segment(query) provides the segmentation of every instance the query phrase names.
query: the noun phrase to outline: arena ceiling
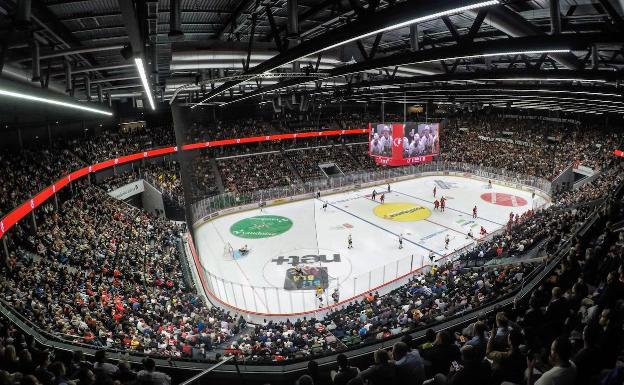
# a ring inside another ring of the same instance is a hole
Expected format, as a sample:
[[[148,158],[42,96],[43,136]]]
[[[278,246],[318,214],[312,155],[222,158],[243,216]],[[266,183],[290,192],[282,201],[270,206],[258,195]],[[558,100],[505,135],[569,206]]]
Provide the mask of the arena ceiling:
[[[132,56],[144,58],[152,93],[157,100],[182,102],[193,106],[234,104],[274,100],[279,95],[302,95],[325,101],[472,103],[594,113],[624,113],[622,90],[622,69],[624,65],[624,0],[404,0],[0,0],[1,65],[3,78],[10,78],[86,100],[105,101],[118,98],[145,98],[145,91]]]

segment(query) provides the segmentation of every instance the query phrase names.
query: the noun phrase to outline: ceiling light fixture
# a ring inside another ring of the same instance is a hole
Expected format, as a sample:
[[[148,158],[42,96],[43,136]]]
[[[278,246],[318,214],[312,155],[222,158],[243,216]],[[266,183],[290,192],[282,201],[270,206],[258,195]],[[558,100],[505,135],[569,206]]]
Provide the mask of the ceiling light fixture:
[[[0,95],[7,96],[15,98],[50,104],[70,108],[96,113],[108,116],[112,116],[114,114],[111,112],[89,107],[76,103],[71,103],[53,99],[40,97],[35,96],[7,90],[0,88]]]
[[[508,78],[483,78],[479,80],[492,81],[568,81],[575,82],[573,81],[582,82],[587,82],[606,83],[606,80],[598,79],[590,79],[568,78],[546,78],[524,77],[512,77]]]
[[[155,106],[151,91],[147,77],[144,65],[142,58],[135,58],[135,63],[140,76],[143,87],[148,98],[149,103],[152,109],[155,110]]]
[[[408,26],[413,24],[420,23],[446,16],[457,14],[466,11],[500,4],[499,0],[490,0],[460,7],[454,8],[424,16],[411,19],[401,22],[354,37],[326,47],[305,56],[310,56],[320,52],[340,46],[358,40],[384,32]],[[301,58],[293,60],[299,60]]]
[[[411,19],[401,22],[354,37],[334,44],[284,63],[278,65],[265,71],[265,73],[275,70],[275,69],[291,63],[327,50],[358,40],[383,32],[392,30],[418,23],[429,21],[437,18],[457,14],[466,11],[500,4],[500,0],[490,0],[450,9],[424,16]],[[206,98],[192,106],[191,108],[203,103],[217,95],[217,94]],[[237,85],[237,83],[221,91],[224,92]],[[247,80],[253,80],[253,78]]]

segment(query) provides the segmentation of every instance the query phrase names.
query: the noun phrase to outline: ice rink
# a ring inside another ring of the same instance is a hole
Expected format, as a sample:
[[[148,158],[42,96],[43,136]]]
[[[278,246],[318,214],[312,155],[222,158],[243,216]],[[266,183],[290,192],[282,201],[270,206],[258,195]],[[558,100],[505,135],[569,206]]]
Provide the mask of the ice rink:
[[[227,215],[202,224],[195,232],[195,245],[203,268],[212,274],[207,275],[214,292],[222,301],[239,308],[261,313],[284,314],[312,311],[319,307],[314,288],[319,284],[327,287],[323,304],[333,303],[329,297],[337,286],[341,301],[368,291],[428,263],[431,254],[437,259],[477,243],[466,235],[470,228],[477,240],[481,226],[491,233],[505,227],[511,212],[520,214],[545,203],[544,198],[528,192],[499,185],[494,181],[491,189],[481,180],[450,176],[428,176],[395,183],[388,193],[386,185],[289,203]],[[305,266],[307,279],[293,282],[293,268],[297,265]],[[445,212],[434,210],[434,200],[443,196],[447,199]],[[236,257],[226,257],[223,252],[229,242]],[[250,250],[245,256],[236,251],[246,245]],[[476,204],[478,217],[473,220],[472,209]],[[379,194],[374,202],[370,196],[374,189]],[[348,248],[348,235],[352,236],[353,248]],[[380,193],[385,193],[385,204],[379,202]],[[403,237],[403,248],[399,248],[399,235]],[[448,234],[449,244],[445,249],[445,239]],[[436,198],[432,195],[435,186],[437,191]]]

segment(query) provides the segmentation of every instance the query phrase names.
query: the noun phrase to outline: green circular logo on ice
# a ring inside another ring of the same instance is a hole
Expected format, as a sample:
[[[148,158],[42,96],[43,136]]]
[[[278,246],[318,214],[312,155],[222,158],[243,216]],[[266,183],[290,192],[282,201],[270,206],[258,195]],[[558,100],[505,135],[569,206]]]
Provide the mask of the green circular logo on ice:
[[[293,222],[288,218],[282,216],[270,215],[260,215],[241,220],[233,224],[230,228],[230,233],[238,237],[250,239],[267,238],[276,236],[285,233],[293,226]]]

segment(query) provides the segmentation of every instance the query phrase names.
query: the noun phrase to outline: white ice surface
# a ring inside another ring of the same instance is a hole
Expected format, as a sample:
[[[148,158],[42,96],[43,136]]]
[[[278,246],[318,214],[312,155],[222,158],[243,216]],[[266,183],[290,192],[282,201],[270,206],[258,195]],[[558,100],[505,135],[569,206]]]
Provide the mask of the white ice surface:
[[[340,254],[340,263],[324,263],[330,277],[328,294],[338,285],[341,300],[360,294],[421,266],[423,262],[427,263],[429,254],[432,249],[437,259],[475,242],[465,236],[470,225],[477,238],[481,225],[491,233],[504,227],[511,212],[520,214],[545,202],[537,194],[534,202],[529,192],[494,184],[491,191],[484,182],[467,178],[447,176],[428,176],[392,184],[392,193],[386,193],[385,203],[402,202],[411,203],[428,208],[432,213],[428,219],[414,222],[399,222],[380,218],[372,212],[377,203],[370,199],[371,188],[285,204],[227,215],[201,225],[195,232],[195,243],[202,266],[221,280],[210,278],[216,295],[223,301],[238,308],[264,313],[286,314],[315,310],[319,305],[312,290],[283,290],[286,271],[291,265],[286,263],[279,265],[271,261],[279,256],[323,254],[331,258],[336,253]],[[230,233],[230,226],[241,219],[268,214],[289,217],[294,223],[290,230],[280,235],[262,239],[242,239]],[[527,205],[511,207],[492,204],[481,199],[480,195],[489,192],[511,194],[526,199]],[[227,261],[223,256],[224,246],[228,241],[235,250],[247,244],[251,251],[245,258]],[[448,198],[445,212],[433,211],[433,188],[437,185],[437,198],[443,195]],[[352,234],[354,248],[347,249],[347,235]],[[398,234],[404,234],[403,250],[398,248]],[[472,220],[472,208],[476,205],[479,218]],[[445,249],[444,240],[447,233],[450,238],[449,248]],[[377,192],[386,191],[386,184],[375,187]],[[327,211],[322,210],[323,200],[328,202]],[[449,189],[441,188],[440,181]]]

